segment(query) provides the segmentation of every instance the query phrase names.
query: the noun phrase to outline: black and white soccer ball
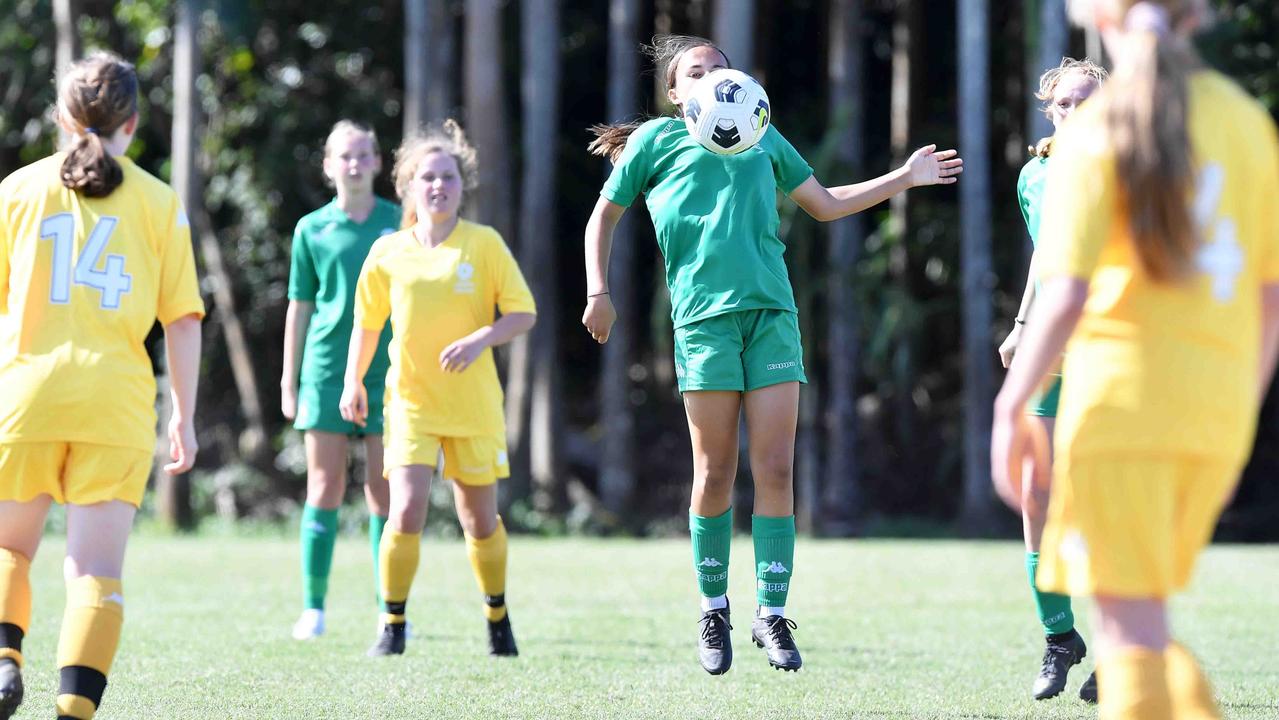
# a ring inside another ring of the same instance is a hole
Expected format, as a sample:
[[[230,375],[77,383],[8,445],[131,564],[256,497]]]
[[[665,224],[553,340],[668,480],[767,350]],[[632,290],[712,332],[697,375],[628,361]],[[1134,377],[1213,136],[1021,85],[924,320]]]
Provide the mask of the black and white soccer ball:
[[[766,92],[756,80],[744,72],[732,69],[719,69],[705,75],[695,82],[683,108],[684,119],[689,133],[710,151],[723,155],[735,155],[753,147],[764,135],[771,120],[771,110]]]

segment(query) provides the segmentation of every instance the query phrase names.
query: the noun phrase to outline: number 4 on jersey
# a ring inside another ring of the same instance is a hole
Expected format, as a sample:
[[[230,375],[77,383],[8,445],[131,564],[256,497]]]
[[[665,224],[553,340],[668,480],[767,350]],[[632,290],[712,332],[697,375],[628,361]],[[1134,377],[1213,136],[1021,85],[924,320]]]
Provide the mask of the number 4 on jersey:
[[[1227,303],[1234,298],[1238,276],[1244,269],[1244,254],[1237,241],[1237,230],[1233,219],[1226,217],[1216,217],[1225,184],[1225,171],[1219,164],[1209,164],[1201,171],[1197,196],[1194,205],[1195,220],[1212,240],[1202,245],[1196,254],[1196,263],[1199,270],[1211,277],[1213,295],[1218,302]]]
[[[131,276],[125,273],[125,257],[117,254],[106,255],[104,269],[98,269],[108,242],[118,222],[117,218],[108,216],[101,217],[91,232],[79,257],[72,268],[72,255],[74,251],[75,217],[68,213],[60,213],[44,219],[41,224],[41,239],[52,239],[54,243],[50,301],[55,304],[69,304],[72,282],[100,290],[100,307],[106,309],[119,309],[121,296],[131,290]]]

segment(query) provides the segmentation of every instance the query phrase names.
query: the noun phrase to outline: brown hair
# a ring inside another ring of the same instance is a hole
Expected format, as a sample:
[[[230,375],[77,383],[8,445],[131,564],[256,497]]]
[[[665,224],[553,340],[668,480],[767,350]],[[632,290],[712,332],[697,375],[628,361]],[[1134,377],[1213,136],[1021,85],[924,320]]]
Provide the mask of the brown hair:
[[[1175,31],[1203,19],[1206,7],[1202,0],[1110,0],[1112,12],[1126,24],[1123,47],[1106,93],[1106,128],[1108,144],[1114,155],[1119,190],[1138,257],[1145,272],[1156,281],[1180,281],[1190,273],[1199,239],[1189,203],[1194,180],[1192,150],[1189,133],[1189,77],[1200,65],[1192,46]]]
[[[459,124],[454,119],[446,119],[441,125],[428,127],[420,133],[406,138],[395,152],[395,161],[392,173],[396,192],[403,209],[401,228],[409,228],[417,223],[416,204],[408,198],[410,186],[423,160],[432,152],[444,152],[453,157],[457,164],[465,191],[473,189],[478,185],[478,163],[476,150],[469,142]]]
[[[1051,111],[1052,101],[1056,90],[1062,79],[1071,74],[1078,73],[1090,78],[1099,86],[1108,78],[1108,72],[1089,58],[1079,59],[1064,57],[1057,67],[1049,69],[1041,75],[1035,97],[1044,103],[1040,110],[1048,117],[1052,117]],[[1035,146],[1028,147],[1031,156],[1046,158],[1051,154],[1052,137],[1042,138]]]
[[[63,186],[90,197],[105,197],[123,182],[123,169],[104,147],[104,138],[108,138],[137,113],[139,83],[134,66],[113,53],[98,51],[71,65],[60,82],[56,115],[60,125],[72,136],[60,171]]]
[[[380,147],[375,130],[370,126],[361,122],[347,119],[343,119],[335,123],[325,141],[324,150],[325,157],[330,157],[333,151],[333,147],[339,137],[345,134],[360,134],[367,135],[372,142],[375,152],[380,152]]]
[[[654,36],[650,44],[641,46],[641,51],[653,59],[655,68],[662,73],[665,89],[669,91],[675,85],[675,76],[679,60],[686,51],[699,47],[712,47],[724,57],[727,65],[731,67],[731,63],[724,51],[708,39],[696,36],[667,34],[659,34]],[[629,137],[645,120],[636,120],[622,123],[596,124],[588,130],[597,137],[588,144],[588,152],[615,162],[622,152]]]

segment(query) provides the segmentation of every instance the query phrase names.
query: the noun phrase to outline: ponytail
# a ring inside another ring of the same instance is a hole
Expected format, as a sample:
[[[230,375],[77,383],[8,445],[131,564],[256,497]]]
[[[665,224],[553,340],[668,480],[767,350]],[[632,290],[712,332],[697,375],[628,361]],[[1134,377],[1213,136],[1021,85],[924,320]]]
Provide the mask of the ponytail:
[[[63,186],[91,198],[106,197],[116,188],[123,183],[123,170],[119,163],[107,152],[102,139],[96,132],[86,132],[73,138],[62,165],[60,175]]]
[[[1189,77],[1199,66],[1189,44],[1172,33],[1177,17],[1155,2],[1139,2],[1133,7],[1141,9],[1140,25],[1133,21],[1137,12],[1130,11],[1125,45],[1109,89],[1106,122],[1110,144],[1114,151],[1118,184],[1138,257],[1145,272],[1156,281],[1178,281],[1190,274],[1199,239],[1189,203],[1193,187],[1193,160],[1189,132]]]
[[[631,134],[644,122],[637,120],[623,123],[607,124],[597,124],[588,129],[596,138],[588,144],[587,150],[591,154],[609,159],[613,164],[617,162]]]
[[[106,197],[124,181],[123,169],[105,148],[103,137],[110,137],[137,113],[138,79],[133,65],[109,52],[96,52],[69,67],[59,85],[57,116],[60,125],[73,136],[60,172],[61,183],[67,188],[89,197]]]

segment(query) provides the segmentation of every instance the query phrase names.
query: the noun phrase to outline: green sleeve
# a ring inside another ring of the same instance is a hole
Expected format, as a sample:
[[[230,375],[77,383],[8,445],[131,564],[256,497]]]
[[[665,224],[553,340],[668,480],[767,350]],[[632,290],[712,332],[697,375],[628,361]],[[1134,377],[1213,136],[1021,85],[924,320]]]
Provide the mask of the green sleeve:
[[[1019,175],[1017,185],[1017,193],[1018,205],[1027,229],[1033,239],[1037,236],[1038,226],[1037,219],[1033,215],[1034,198],[1031,197],[1029,184],[1032,175],[1036,171],[1035,164],[1042,161],[1033,159],[1024,166]]]
[[[622,154],[613,168],[600,193],[602,197],[620,206],[629,207],[640,194],[645,190],[653,171],[652,146],[657,130],[670,121],[669,117],[644,123],[632,133],[627,142]]]
[[[318,277],[304,229],[304,223],[299,223],[295,230],[291,250],[288,298],[295,301],[314,302],[318,293]]]
[[[769,154],[778,188],[784,193],[788,195],[814,174],[813,170],[805,160],[774,126],[770,125],[765,134],[766,150]]]

